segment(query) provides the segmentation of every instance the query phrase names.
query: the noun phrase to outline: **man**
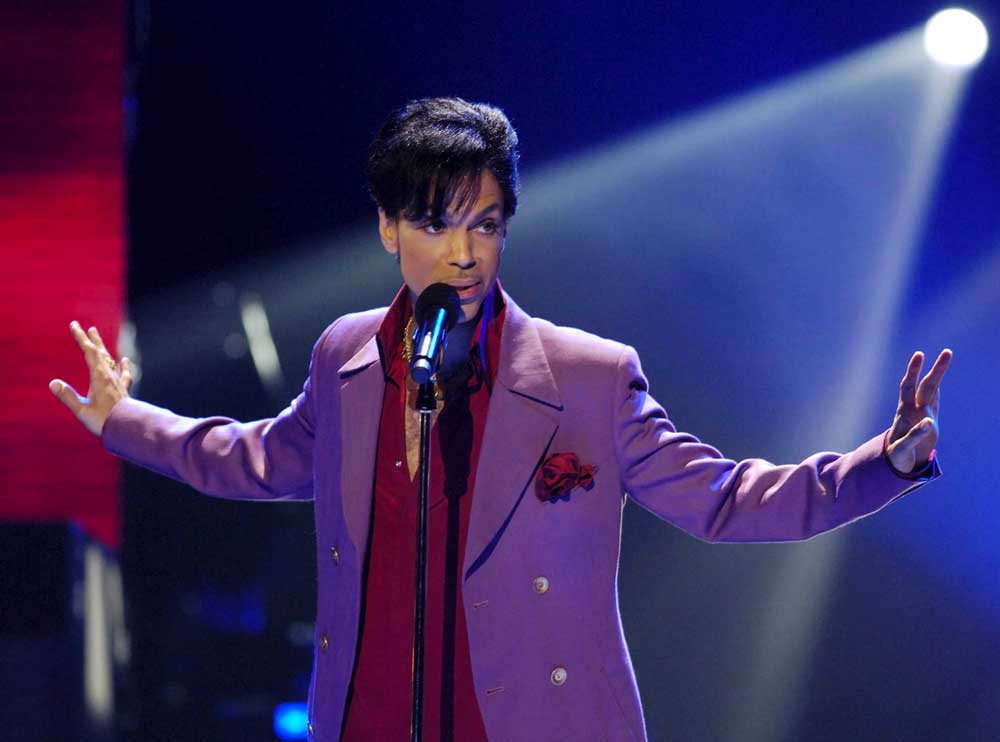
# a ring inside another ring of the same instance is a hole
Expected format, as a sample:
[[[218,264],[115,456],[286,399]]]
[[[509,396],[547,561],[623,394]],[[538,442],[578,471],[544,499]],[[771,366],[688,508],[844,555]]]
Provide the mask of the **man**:
[[[645,740],[647,732],[618,611],[616,584],[622,509],[628,497],[695,536],[710,541],[803,540],[869,514],[941,474],[934,456],[939,385],[952,356],[946,349],[918,385],[923,356],[915,352],[902,379],[899,406],[891,427],[847,454],[819,453],[794,466],[724,459],[717,450],[676,429],[652,397],[633,348],[527,316],[497,281],[508,221],[517,210],[517,137],[502,111],[452,98],[413,101],[391,115],[371,147],[368,174],[384,248],[398,260],[404,284],[390,307],[339,317],[316,342],[303,392],[275,418],[244,424],[225,418],[190,419],[130,398],[131,364],[111,358],[96,329],[70,325],[91,370],[87,399],[57,379],[49,386],[109,451],[216,496],[260,499],[315,498],[319,578],[315,663],[309,697],[309,735],[318,740],[406,740],[409,730],[414,584],[417,418],[407,369],[413,301],[428,285],[442,281],[457,287],[463,319],[451,334],[436,388],[441,404],[434,423],[430,499],[424,736],[451,740]]]

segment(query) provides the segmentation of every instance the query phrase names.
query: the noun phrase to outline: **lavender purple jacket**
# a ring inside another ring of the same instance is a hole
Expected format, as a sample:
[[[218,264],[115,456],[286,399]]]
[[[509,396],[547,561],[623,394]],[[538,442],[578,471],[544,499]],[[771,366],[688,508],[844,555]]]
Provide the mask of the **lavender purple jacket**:
[[[848,454],[816,453],[797,465],[773,465],[759,458],[735,462],[693,436],[678,432],[650,394],[634,348],[527,316],[506,293],[507,308],[497,379],[489,407],[463,564],[463,591],[475,688],[490,741],[500,742],[560,739],[638,742],[647,738],[638,690],[619,614],[616,585],[622,513],[627,497],[697,538],[715,542],[802,540],[870,514],[941,474],[936,464],[930,477],[914,481],[895,476],[882,454],[882,432]],[[370,521],[377,436],[384,384],[375,334],[386,309],[341,316],[316,342],[303,392],[275,418],[245,423],[221,417],[191,419],[128,397],[115,405],[101,435],[106,449],[120,457],[185,482],[208,495],[241,499],[314,499],[319,582],[314,663],[308,706],[313,739],[338,740],[358,641],[363,562]],[[599,467],[592,490],[573,490],[569,498],[545,503],[535,496],[533,482],[539,463],[554,452],[575,452],[582,461]]]

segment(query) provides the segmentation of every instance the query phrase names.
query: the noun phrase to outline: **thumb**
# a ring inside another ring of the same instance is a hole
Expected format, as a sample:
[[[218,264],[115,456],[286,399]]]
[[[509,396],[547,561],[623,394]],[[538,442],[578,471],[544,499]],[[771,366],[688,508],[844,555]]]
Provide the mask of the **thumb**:
[[[925,437],[932,433],[934,426],[934,421],[929,417],[922,420],[911,428],[902,438],[895,442],[893,448],[901,454],[909,452],[922,442]]]
[[[84,406],[82,399],[77,393],[73,387],[60,379],[54,379],[49,384],[50,391],[71,410],[75,416],[79,417],[80,412]]]

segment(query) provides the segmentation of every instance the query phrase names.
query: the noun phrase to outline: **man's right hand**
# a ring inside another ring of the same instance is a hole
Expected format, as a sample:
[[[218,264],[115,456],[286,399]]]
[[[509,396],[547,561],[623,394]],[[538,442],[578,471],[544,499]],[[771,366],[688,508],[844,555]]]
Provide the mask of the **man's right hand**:
[[[75,319],[70,325],[71,334],[83,352],[89,371],[89,386],[87,397],[81,397],[72,386],[60,379],[53,379],[49,384],[50,391],[65,404],[85,428],[99,437],[113,406],[121,399],[128,396],[133,380],[131,363],[128,358],[123,358],[118,364],[105,346],[96,327],[91,327],[86,334]]]

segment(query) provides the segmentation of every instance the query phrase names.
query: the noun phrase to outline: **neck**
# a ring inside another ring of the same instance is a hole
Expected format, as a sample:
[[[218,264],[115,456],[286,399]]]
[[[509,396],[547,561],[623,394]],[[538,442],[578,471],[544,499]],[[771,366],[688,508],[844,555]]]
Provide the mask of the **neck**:
[[[482,312],[482,307],[480,307],[479,313],[468,321],[457,324],[447,335],[447,342],[440,372],[441,377],[450,376],[466,362],[468,361],[469,349],[472,343],[472,338]]]

